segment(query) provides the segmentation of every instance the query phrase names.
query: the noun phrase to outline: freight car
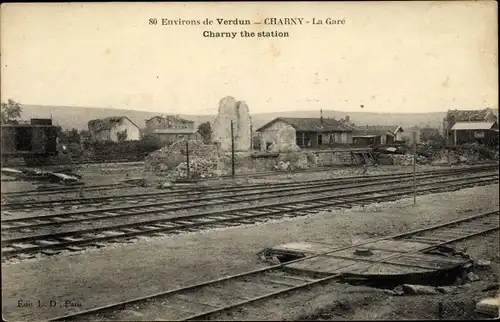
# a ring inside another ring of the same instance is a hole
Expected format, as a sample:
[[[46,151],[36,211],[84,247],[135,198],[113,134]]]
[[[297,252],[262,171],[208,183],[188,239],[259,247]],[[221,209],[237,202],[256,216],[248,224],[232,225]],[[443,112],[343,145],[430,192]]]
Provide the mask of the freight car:
[[[2,165],[14,158],[23,158],[27,165],[39,165],[50,164],[53,157],[58,155],[58,131],[57,127],[53,125],[51,119],[31,119],[30,124],[1,124],[1,153]]]

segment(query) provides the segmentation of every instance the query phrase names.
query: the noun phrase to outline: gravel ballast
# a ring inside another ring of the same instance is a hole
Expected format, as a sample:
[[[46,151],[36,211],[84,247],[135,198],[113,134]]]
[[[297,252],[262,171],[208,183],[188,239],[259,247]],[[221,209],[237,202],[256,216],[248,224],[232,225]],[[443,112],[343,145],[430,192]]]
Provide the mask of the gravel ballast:
[[[409,198],[390,203],[375,204],[341,211],[323,212],[290,220],[275,221],[261,224],[214,230],[163,237],[145,238],[132,244],[120,244],[100,249],[90,249],[78,254],[64,254],[51,257],[3,265],[3,310],[5,319],[35,318],[39,319],[66,314],[68,310],[87,309],[171,289],[267,266],[258,259],[257,253],[265,248],[280,244],[297,241],[319,241],[340,246],[348,245],[367,238],[394,234],[469,216],[474,214],[498,209],[498,184],[451,192],[417,197],[417,207],[412,205],[413,199]],[[38,300],[47,302],[51,300],[58,302],[57,307],[38,308],[36,304]],[[82,306],[78,308],[59,307],[65,300]],[[33,307],[18,307],[19,300],[33,303]]]

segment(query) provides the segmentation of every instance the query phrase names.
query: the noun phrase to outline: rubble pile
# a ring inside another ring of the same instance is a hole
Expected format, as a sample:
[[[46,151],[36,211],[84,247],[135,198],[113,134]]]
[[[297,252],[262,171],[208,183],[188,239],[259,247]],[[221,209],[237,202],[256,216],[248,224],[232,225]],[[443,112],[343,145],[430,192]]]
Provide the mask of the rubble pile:
[[[279,171],[293,171],[299,169],[304,169],[308,168],[308,159],[306,154],[302,152],[291,152],[287,153],[280,153],[276,159],[277,165],[276,163],[275,169]]]
[[[278,171],[289,171],[290,166],[290,162],[289,161],[285,162],[283,161],[279,161],[277,165],[274,166],[274,169]]]
[[[213,159],[198,158],[194,158],[189,160],[189,177],[194,179],[203,178],[209,178],[219,176],[221,175],[221,171],[218,168],[218,164],[217,160]],[[183,161],[172,171],[168,172],[167,177],[170,179],[188,178],[188,171],[187,162]]]
[[[158,173],[162,173],[167,174],[171,171],[177,171],[177,167],[182,163],[186,163],[186,140],[182,140],[176,142],[169,146],[164,147],[148,155],[145,160],[144,166],[147,171],[152,171]],[[205,164],[202,160],[206,160],[212,162],[218,162],[218,151],[216,145],[205,145],[202,141],[194,140],[189,140],[188,144],[190,163],[191,165],[191,161],[195,162],[200,165]]]
[[[307,158],[307,162],[309,165],[313,167],[317,166],[318,162],[318,156],[316,154],[312,153],[308,153],[306,157]]]
[[[393,165],[404,165],[402,166],[412,165],[413,163],[413,155],[406,154],[400,155],[402,154],[390,154],[390,157]]]

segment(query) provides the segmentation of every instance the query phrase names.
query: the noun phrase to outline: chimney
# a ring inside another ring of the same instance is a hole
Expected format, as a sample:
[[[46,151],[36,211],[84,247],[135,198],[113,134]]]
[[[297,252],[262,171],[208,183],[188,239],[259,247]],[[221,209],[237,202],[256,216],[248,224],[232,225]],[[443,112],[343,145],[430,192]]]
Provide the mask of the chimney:
[[[345,122],[349,124],[350,122],[350,118],[347,114],[345,117]]]
[[[324,123],[324,122],[322,109],[320,109],[320,124],[322,128]]]

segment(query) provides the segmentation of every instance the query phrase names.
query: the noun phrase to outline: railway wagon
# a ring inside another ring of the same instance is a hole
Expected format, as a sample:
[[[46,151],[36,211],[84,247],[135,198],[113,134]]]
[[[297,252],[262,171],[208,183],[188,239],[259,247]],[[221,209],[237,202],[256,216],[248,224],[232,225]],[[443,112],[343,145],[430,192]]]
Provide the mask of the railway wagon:
[[[57,127],[51,124],[51,120],[42,120],[32,119],[30,124],[1,124],[1,150],[2,164],[12,158],[23,158],[26,164],[30,165],[41,164],[48,164],[51,157],[58,155],[57,142]]]

